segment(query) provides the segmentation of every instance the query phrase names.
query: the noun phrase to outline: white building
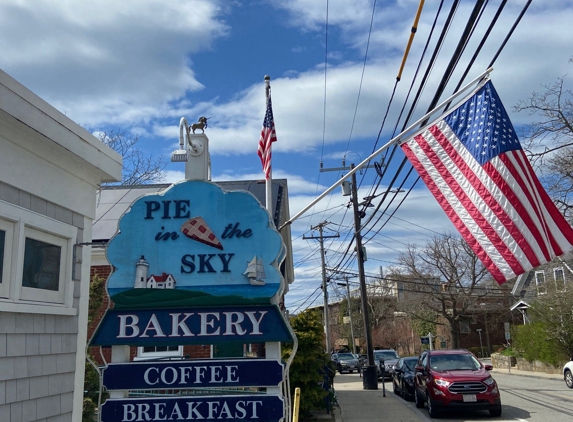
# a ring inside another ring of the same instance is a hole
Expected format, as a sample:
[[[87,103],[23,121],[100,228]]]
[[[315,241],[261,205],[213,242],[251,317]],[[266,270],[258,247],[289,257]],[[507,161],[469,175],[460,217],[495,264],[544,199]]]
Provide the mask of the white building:
[[[162,273],[162,275],[151,275],[147,282],[147,288],[158,289],[174,289],[176,282],[174,278],[171,274]]]
[[[96,206],[96,193],[100,183],[121,180],[121,156],[9,76],[0,70],[0,421],[41,421],[76,422],[81,420],[82,411],[91,251],[92,228]]]

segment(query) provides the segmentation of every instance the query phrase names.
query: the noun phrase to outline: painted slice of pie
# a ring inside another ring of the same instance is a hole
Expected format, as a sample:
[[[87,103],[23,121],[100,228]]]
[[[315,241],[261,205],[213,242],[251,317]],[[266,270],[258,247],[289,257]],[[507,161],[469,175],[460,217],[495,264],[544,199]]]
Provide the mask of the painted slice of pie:
[[[183,234],[189,238],[221,250],[224,250],[222,245],[213,232],[206,223],[202,217],[193,217],[185,222],[181,227],[180,230]]]

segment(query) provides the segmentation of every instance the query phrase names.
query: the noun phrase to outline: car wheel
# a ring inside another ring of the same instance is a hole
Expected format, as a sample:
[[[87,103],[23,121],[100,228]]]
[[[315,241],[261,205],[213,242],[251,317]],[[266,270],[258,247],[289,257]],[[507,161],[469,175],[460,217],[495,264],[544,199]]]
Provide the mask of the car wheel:
[[[501,404],[500,406],[495,408],[489,409],[490,416],[494,417],[498,417],[501,416],[502,412],[502,409]]]
[[[429,414],[430,418],[434,418],[438,416],[439,412],[437,410],[435,406],[435,402],[432,399],[429,393],[427,393],[427,402],[428,416]]]
[[[564,378],[567,387],[573,389],[573,374],[569,369],[565,371]]]
[[[340,374],[342,374],[342,369],[340,365],[337,365],[337,369]]]
[[[399,392],[398,387],[394,380],[392,380],[393,388],[393,390],[394,394],[399,395]]]
[[[424,402],[422,401],[416,388],[414,390],[414,399],[416,408],[420,408],[424,407]]]
[[[354,371],[352,370],[348,370],[350,371],[348,372],[352,374]]]

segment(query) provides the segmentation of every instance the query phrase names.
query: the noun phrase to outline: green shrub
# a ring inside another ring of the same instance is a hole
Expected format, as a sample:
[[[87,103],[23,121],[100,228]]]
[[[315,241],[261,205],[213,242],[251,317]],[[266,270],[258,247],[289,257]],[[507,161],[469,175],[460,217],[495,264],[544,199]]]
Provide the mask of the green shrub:
[[[291,397],[294,397],[294,391],[298,386],[301,390],[299,413],[303,417],[309,416],[309,412],[314,409],[325,409],[324,401],[330,392],[322,387],[325,370],[333,376],[330,358],[324,351],[325,346],[321,316],[316,310],[307,310],[292,318],[291,325],[298,339],[298,349],[289,370],[291,393]],[[292,352],[292,345],[283,345],[282,357],[285,362]]]
[[[555,339],[548,332],[545,323],[541,322],[535,322],[530,324],[515,326],[512,335],[512,348],[516,356],[521,357],[530,362],[537,360],[555,366],[559,366],[566,358],[560,351],[559,345]]]

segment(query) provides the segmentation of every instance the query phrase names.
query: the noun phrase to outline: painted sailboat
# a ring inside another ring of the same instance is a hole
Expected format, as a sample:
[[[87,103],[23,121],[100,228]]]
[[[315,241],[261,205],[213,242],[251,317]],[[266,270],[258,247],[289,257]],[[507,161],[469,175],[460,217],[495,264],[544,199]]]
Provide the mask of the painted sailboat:
[[[252,260],[249,262],[245,271],[243,274],[245,276],[249,279],[250,284],[254,286],[262,286],[266,284],[265,280],[266,276],[264,269],[263,263],[261,258],[254,256]]]

